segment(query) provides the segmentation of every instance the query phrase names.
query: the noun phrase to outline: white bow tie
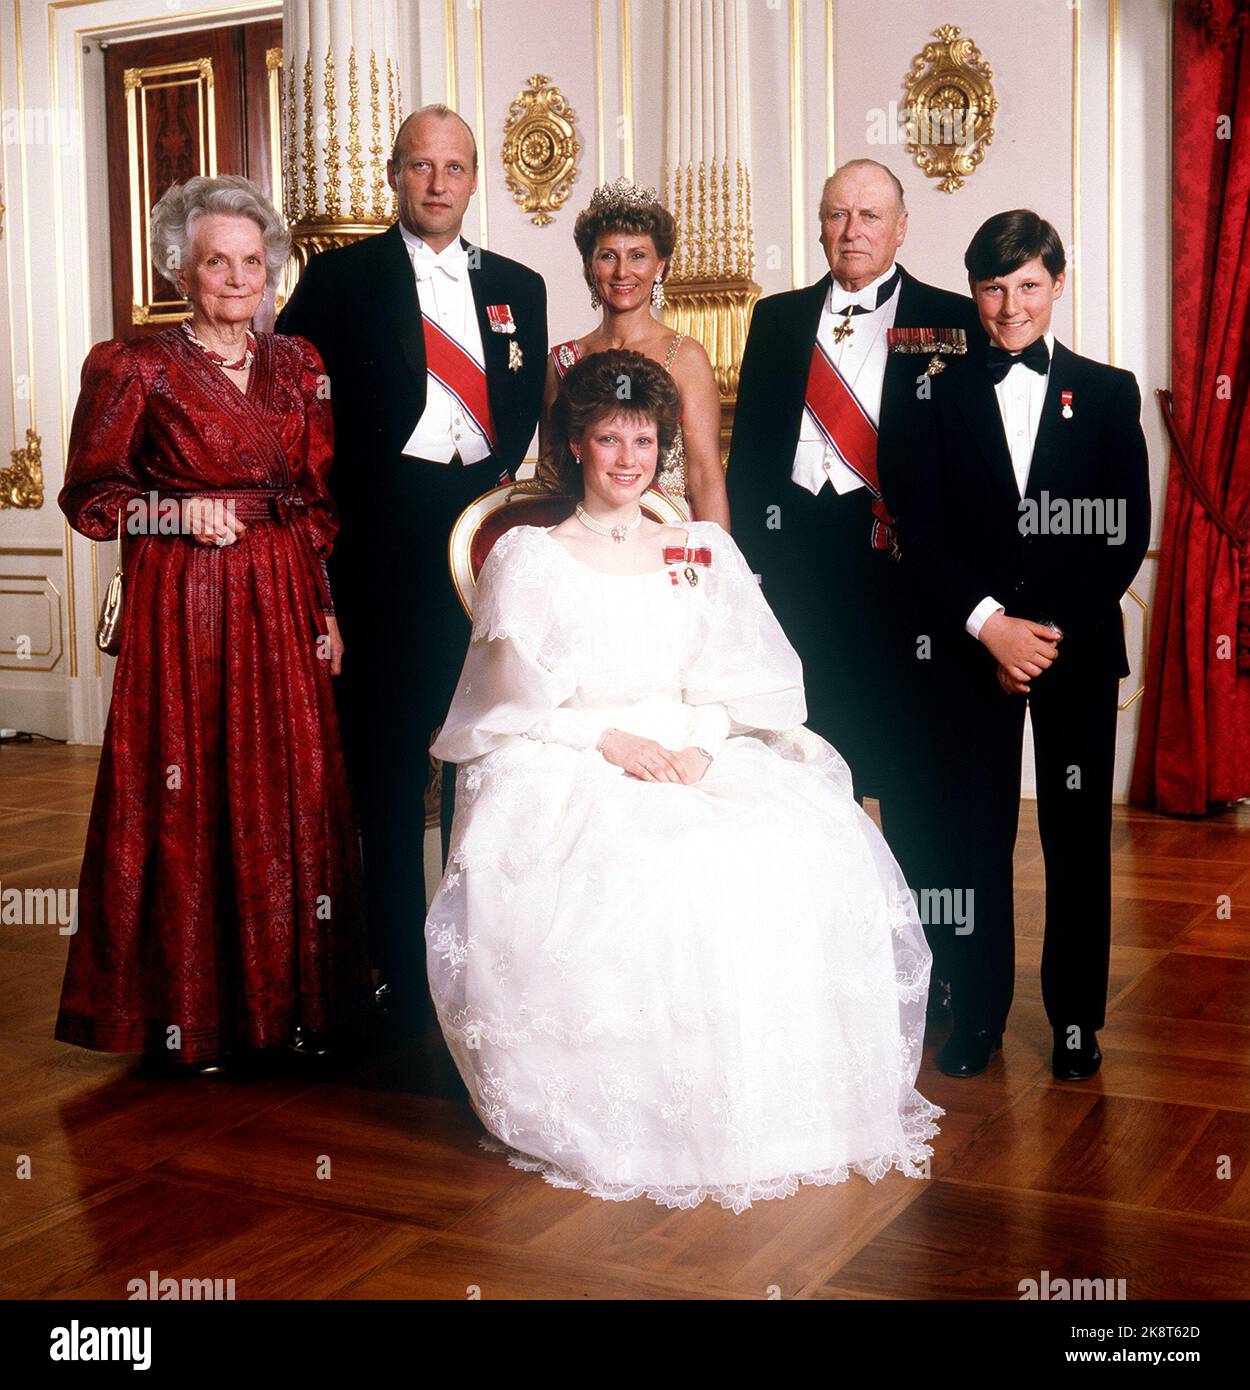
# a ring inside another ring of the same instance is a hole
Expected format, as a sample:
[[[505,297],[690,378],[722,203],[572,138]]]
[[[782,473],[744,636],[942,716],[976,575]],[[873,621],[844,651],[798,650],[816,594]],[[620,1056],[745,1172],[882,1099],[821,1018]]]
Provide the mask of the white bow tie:
[[[460,247],[459,254],[445,259],[441,255],[414,249],[410,255],[415,277],[419,281],[432,280],[435,269],[440,270],[452,280],[458,282],[462,279],[467,270],[467,256]]]
[[[867,312],[873,312],[877,307],[877,285],[853,292],[843,290],[835,283],[830,297],[832,312],[837,313],[844,313],[847,307],[853,306],[861,308]]]

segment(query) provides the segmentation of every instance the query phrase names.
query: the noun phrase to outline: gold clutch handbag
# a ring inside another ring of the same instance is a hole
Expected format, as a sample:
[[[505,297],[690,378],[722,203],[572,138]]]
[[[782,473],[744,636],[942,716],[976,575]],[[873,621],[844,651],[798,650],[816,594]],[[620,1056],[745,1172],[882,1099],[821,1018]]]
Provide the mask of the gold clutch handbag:
[[[98,648],[108,654],[116,656],[120,650],[122,631],[123,569],[122,540],[122,508],[118,510],[117,560],[115,571],[111,579],[99,614],[96,631],[96,640]]]

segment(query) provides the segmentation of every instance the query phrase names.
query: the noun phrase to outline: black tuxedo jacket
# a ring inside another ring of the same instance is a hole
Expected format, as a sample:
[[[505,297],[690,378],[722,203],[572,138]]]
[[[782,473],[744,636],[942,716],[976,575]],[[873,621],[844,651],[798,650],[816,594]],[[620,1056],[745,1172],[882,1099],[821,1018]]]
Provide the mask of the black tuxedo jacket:
[[[905,574],[910,573],[920,599],[948,634],[963,632],[967,618],[983,597],[994,596],[1010,616],[1056,622],[1065,634],[1060,659],[1128,675],[1120,600],[1143,560],[1150,532],[1149,460],[1140,421],[1140,394],[1134,374],[1078,356],[1056,341],[1024,498],[1019,494],[993,383],[985,366],[983,345],[934,380],[929,408],[920,414],[907,460],[900,453],[883,459],[882,487],[896,518]],[[992,679],[993,663],[987,651],[965,633],[953,648],[977,661]],[[1118,544],[1108,544],[1117,514],[1123,530]],[[1071,419],[1063,415],[1063,392],[1071,392]]]
[[[335,458],[330,487],[342,512],[354,511],[358,495],[378,469],[394,465],[425,407],[428,380],[421,314],[414,275],[398,222],[385,231],[313,257],[276,322],[277,331],[307,337],[321,353],[329,378],[335,429]],[[491,408],[499,440],[498,463],[514,477],[533,436],[541,407],[547,350],[546,291],[544,280],[529,268],[461,239],[472,258],[469,276],[481,333]],[[517,331],[512,335],[491,331],[487,305],[509,304]],[[517,342],[524,362],[518,371],[509,369],[509,342]]]
[[[784,531],[767,528],[768,507],[783,500],[799,438],[811,355],[831,277],[828,273],[816,285],[763,298],[755,306],[743,358],[727,473],[733,535],[768,587],[769,549],[784,544]],[[910,436],[924,403],[917,398],[917,386],[928,359],[920,355],[891,353],[884,378],[878,438],[878,467],[890,454],[910,455]],[[971,343],[983,334],[971,299],[919,282],[899,266],[902,280],[894,327],[964,327]],[[887,505],[892,500],[883,485]]]

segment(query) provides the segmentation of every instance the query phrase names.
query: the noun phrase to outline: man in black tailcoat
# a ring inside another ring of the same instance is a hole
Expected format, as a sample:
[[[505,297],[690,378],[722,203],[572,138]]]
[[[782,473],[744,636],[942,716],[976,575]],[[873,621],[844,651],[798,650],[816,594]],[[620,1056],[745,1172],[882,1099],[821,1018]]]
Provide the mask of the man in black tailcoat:
[[[884,834],[919,900],[955,908],[952,885],[942,879],[950,859],[942,849],[943,824],[931,812],[940,778],[941,722],[935,674],[941,655],[932,632],[918,621],[879,476],[887,456],[909,465],[917,416],[923,411],[933,376],[964,352],[981,331],[971,299],[919,282],[894,260],[906,234],[908,217],[899,180],[875,160],[855,160],[839,168],[824,186],[820,208],[820,241],[831,270],[814,285],[762,299],[755,308],[742,365],[727,476],[733,534],[761,579],[764,593],[803,660],[809,726],[828,739],[851,765],[856,795],[879,797]],[[940,948],[952,924],[926,923],[935,955],[935,979],[945,979]],[[945,993],[934,987],[930,1003],[940,1005]]]
[[[409,1020],[428,1019],[423,932],[426,894],[423,869],[424,803],[430,736],[446,713],[467,646],[469,628],[449,578],[447,541],[458,513],[502,478],[515,477],[534,433],[541,403],[547,347],[546,290],[540,275],[513,261],[471,245],[461,235],[461,223],[477,182],[477,146],[466,122],[444,106],[413,112],[400,127],[387,169],[400,217],[387,231],[313,257],[277,322],[278,331],[308,337],[325,359],[335,426],[335,455],[330,483],[342,524],[329,569],[345,648],[338,706],[361,822],[373,961]]]

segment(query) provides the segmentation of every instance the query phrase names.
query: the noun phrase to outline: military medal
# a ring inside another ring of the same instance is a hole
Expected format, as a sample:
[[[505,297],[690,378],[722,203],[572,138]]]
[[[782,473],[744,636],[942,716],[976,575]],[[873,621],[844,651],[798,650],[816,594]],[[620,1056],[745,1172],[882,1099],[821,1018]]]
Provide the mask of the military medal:
[[[1072,391],[1068,390],[1061,391],[1061,414],[1064,419],[1073,419],[1073,414],[1072,403],[1073,395]]]
[[[931,360],[926,368],[926,375],[934,375],[944,369],[946,364],[940,359],[949,355],[964,355],[967,351],[967,338],[965,329],[949,327],[930,328],[924,327],[888,328],[887,333],[888,351],[892,353],[917,354],[928,354]]]
[[[832,336],[836,342],[841,343],[854,334],[854,328],[852,321],[852,310],[854,306],[848,306],[845,317],[832,331]]]
[[[486,310],[492,332],[512,335],[516,332],[516,327],[509,304],[488,305]]]
[[[515,372],[519,370],[523,364],[523,356],[518,343],[513,339],[509,341],[509,360],[508,365],[510,370]]]

